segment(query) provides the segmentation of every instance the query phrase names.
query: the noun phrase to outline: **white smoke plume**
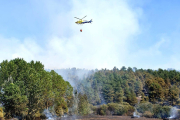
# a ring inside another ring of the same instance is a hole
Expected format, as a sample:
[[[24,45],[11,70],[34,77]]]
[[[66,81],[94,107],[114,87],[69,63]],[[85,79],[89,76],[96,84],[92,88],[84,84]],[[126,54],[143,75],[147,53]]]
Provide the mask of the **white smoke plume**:
[[[50,69],[69,68],[76,67],[81,68],[92,69],[99,68],[97,69],[106,68],[111,69],[115,66],[121,66],[126,65],[127,57],[130,55],[128,50],[131,45],[132,38],[140,33],[139,19],[140,19],[143,11],[139,8],[132,8],[127,1],[123,0],[112,0],[114,1],[102,0],[99,1],[95,0],[87,0],[83,1],[77,0],[70,0],[66,3],[55,0],[50,1],[44,0],[36,1],[31,1],[31,5],[36,9],[38,14],[42,15],[46,14],[47,23],[45,27],[47,33],[43,36],[43,40],[38,39],[36,36],[32,36],[22,39],[10,37],[1,36],[0,39],[1,44],[0,53],[0,60],[8,59],[12,59],[18,57],[22,57],[28,62],[32,60],[41,61],[45,66],[45,68]],[[85,20],[93,19],[93,23],[80,26],[75,24],[76,19],[73,17],[83,18],[86,14],[87,16]],[[64,7],[64,5],[70,6],[69,9]],[[78,31],[82,28],[83,32]]]

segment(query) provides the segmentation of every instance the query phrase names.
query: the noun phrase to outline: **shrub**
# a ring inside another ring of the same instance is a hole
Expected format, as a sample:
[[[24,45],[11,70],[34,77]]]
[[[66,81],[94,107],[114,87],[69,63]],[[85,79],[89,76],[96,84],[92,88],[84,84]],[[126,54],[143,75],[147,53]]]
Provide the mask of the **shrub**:
[[[102,110],[100,110],[100,114],[103,115],[105,115],[105,112]]]
[[[106,115],[111,115],[111,112],[108,110],[106,110]]]
[[[133,106],[129,105],[124,106],[127,107],[127,115],[132,115],[135,110]]]
[[[124,104],[126,105],[115,103],[108,103],[107,105],[103,104],[104,105],[99,106],[99,108],[95,107],[95,106],[91,108],[93,109],[94,113],[96,113],[100,115],[113,115],[111,114],[118,115],[132,115],[133,111],[134,111],[134,107],[129,104]]]
[[[57,116],[61,116],[64,115],[64,112],[61,106],[57,106],[55,107],[55,111],[57,115]]]
[[[108,108],[111,112],[112,113],[116,115],[126,115],[124,114],[128,115],[131,115],[134,110],[134,107],[127,103],[126,105],[126,103],[124,104],[113,103],[109,103],[108,106]]]
[[[96,106],[92,106],[90,107],[94,114],[97,114],[98,108]]]
[[[137,107],[137,111],[144,114],[145,111],[148,111],[153,112],[153,107],[152,103],[148,102],[144,102],[146,103],[140,103]]]
[[[153,117],[153,113],[149,111],[145,111],[143,115],[146,117],[151,118]]]
[[[99,114],[101,115],[105,115],[106,111],[108,110],[108,106],[104,104],[100,106],[99,111],[100,111]]]
[[[123,105],[131,105],[127,102],[123,102]]]
[[[127,115],[129,109],[129,105],[119,105],[118,108],[119,106],[119,111],[118,115]]]
[[[108,110],[113,114],[118,114],[118,110],[119,104],[115,103],[108,103]]]
[[[153,104],[153,109],[154,117],[157,118],[166,118],[170,116],[170,107],[168,106],[161,106],[157,104],[155,104],[154,106]]]

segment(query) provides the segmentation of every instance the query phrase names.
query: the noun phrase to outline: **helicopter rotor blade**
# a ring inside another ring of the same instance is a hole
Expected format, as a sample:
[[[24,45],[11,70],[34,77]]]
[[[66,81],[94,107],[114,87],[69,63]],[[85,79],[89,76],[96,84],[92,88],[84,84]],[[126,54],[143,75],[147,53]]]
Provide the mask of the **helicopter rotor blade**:
[[[80,20],[82,20],[76,17],[73,17]]]
[[[87,16],[85,16],[81,19],[83,19]]]

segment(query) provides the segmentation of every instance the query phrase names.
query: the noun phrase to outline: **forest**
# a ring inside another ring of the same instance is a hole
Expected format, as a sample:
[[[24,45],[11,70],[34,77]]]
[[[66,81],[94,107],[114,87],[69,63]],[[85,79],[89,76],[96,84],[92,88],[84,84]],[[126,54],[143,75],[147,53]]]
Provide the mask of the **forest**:
[[[179,97],[180,91],[180,72],[172,69],[170,70],[164,70],[159,68],[158,70],[146,69],[148,70],[128,67],[128,69],[124,66],[119,69],[115,67],[111,70],[105,69],[97,70],[76,69],[76,68],[48,70],[44,70],[44,65],[38,61],[32,61],[29,63],[22,59],[17,58],[10,61],[6,60],[0,63],[0,88],[1,86],[0,99],[1,104],[0,111],[0,118],[12,118],[19,115],[22,119],[31,120],[37,118],[47,118],[43,110],[49,110],[54,115],[59,116],[68,115],[87,115],[91,114],[98,115],[115,115],[132,116],[135,110],[140,116],[159,118],[165,118],[169,117],[172,106],[180,106],[180,101]]]

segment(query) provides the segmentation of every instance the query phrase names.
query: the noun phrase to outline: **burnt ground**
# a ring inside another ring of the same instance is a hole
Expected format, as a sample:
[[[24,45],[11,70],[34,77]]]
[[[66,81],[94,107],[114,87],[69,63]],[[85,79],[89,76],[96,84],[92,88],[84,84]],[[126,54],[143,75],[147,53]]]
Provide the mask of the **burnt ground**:
[[[180,120],[180,119],[167,119],[169,118],[164,119],[152,118],[147,118],[143,117],[137,118],[133,118],[130,116],[102,116],[94,115],[92,116],[71,116],[59,118],[53,119],[43,119],[37,118],[34,120]],[[0,119],[1,120],[19,120],[14,118],[12,119]]]
[[[79,116],[70,116],[72,117],[68,116],[70,117],[66,117],[59,119],[62,120],[162,120],[164,119],[150,118],[141,117],[139,118],[131,118],[131,116],[83,116],[85,117]]]

